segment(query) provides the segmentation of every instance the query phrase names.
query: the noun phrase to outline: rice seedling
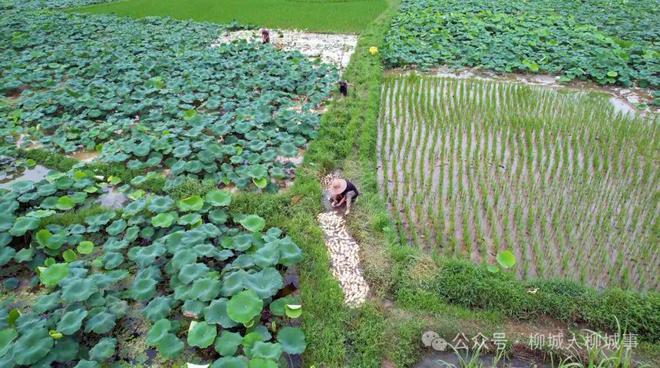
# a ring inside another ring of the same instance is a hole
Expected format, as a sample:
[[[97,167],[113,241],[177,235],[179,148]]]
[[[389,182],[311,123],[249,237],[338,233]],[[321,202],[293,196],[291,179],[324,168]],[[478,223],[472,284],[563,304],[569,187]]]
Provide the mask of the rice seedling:
[[[657,236],[652,233],[658,223],[659,205],[657,167],[656,118],[616,114],[605,97],[584,93],[551,90],[511,83],[412,76],[388,77],[383,86],[379,153],[383,192],[402,233],[414,245],[443,254],[468,257],[476,262],[488,262],[500,249],[510,249],[521,259],[517,273],[522,277],[567,277],[596,286],[606,286],[617,280],[644,290],[657,288]]]

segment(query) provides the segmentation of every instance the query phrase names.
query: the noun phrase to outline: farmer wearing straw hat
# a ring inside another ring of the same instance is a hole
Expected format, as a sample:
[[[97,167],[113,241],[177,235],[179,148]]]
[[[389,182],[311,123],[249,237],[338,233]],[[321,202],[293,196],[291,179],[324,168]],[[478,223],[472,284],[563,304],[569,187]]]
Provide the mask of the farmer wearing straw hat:
[[[331,183],[329,188],[330,196],[330,202],[332,206],[336,208],[341,206],[345,204],[346,208],[345,214],[349,214],[351,205],[355,201],[359,194],[358,190],[353,183],[344,179],[334,179]]]

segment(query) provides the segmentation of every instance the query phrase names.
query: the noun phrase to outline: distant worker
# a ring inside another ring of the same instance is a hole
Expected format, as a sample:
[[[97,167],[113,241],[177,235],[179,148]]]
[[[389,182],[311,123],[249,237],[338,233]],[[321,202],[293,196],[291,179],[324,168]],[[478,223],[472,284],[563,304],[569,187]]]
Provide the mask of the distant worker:
[[[268,29],[263,29],[262,28],[261,33],[262,44],[265,44],[270,43],[270,35]]]
[[[339,81],[339,89],[340,93],[343,97],[347,97],[348,93],[348,82],[344,80],[340,80],[342,81]]]
[[[338,208],[344,205],[346,206],[345,214],[349,214],[350,210],[351,204],[354,203],[359,195],[359,193],[355,185],[349,181],[342,179],[334,179],[331,183],[329,188],[330,196],[330,202],[333,208]]]

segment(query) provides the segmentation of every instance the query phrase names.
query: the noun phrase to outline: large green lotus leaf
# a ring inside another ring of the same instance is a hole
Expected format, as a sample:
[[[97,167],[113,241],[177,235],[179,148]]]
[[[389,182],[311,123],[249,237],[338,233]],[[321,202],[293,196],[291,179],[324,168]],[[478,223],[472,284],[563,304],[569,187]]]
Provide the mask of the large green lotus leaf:
[[[181,308],[183,315],[190,318],[198,319],[202,315],[203,311],[207,306],[207,304],[198,300],[189,299],[184,302]]]
[[[227,305],[228,299],[221,298],[211,302],[209,306],[204,309],[204,319],[209,323],[219,324],[221,326],[226,329],[234,327],[238,324],[230,318],[227,313]]]
[[[278,263],[280,255],[280,251],[276,242],[272,242],[266,244],[260,248],[255,251],[252,255],[255,264],[262,268],[273,266]]]
[[[202,301],[210,301],[216,298],[220,293],[220,281],[216,278],[203,278],[194,281],[190,290],[189,296],[193,299],[196,299]]]
[[[257,215],[250,215],[243,218],[240,222],[240,224],[249,231],[254,232],[258,232],[262,230],[265,226],[265,220],[261,217]]]
[[[124,262],[124,258],[122,254],[117,252],[107,252],[103,257],[102,261],[103,263],[103,267],[108,270],[110,270],[114,269],[118,267]]]
[[[278,342],[281,344],[284,351],[290,354],[300,354],[304,352],[306,347],[306,343],[304,334],[301,329],[297,328],[289,327],[284,327],[278,332],[277,337]]]
[[[207,193],[205,197],[206,201],[213,206],[217,207],[221,206],[225,207],[230,205],[232,198],[230,193],[225,191],[219,190],[214,190]]]
[[[175,358],[177,356],[183,351],[184,347],[184,343],[178,338],[173,334],[168,334],[160,340],[157,346],[159,352],[164,358],[169,359]]]
[[[11,328],[7,328],[0,331],[0,357],[3,357],[7,353],[11,346],[11,342],[17,337],[17,333],[15,329]]]
[[[190,264],[184,265],[181,269],[178,274],[179,280],[185,284],[189,284],[195,280],[201,277],[207,273],[209,269],[205,264],[201,263]]]
[[[76,366],[73,367],[76,368],[98,368],[100,367],[98,363],[95,361],[84,360],[80,360]]]
[[[146,206],[146,202],[143,198],[142,200],[133,201],[124,207],[122,212],[122,216],[126,218],[129,218],[134,216],[141,212],[145,207]],[[151,212],[155,212],[157,211],[153,211]]]
[[[9,232],[13,236],[23,236],[27,231],[34,230],[38,228],[40,223],[40,219],[33,217],[18,217]]]
[[[172,267],[176,270],[180,270],[183,266],[196,263],[197,258],[197,254],[191,249],[182,249],[184,250],[177,251],[174,255],[172,261]]]
[[[53,348],[49,354],[53,354],[54,361],[62,363],[68,362],[76,359],[79,353],[80,345],[74,338],[70,337],[66,337],[56,340],[55,344]]]
[[[245,251],[249,249],[252,245],[254,240],[254,235],[247,233],[242,233],[231,238],[231,242],[229,244],[223,243],[222,246],[226,248],[233,249],[240,251]]]
[[[110,332],[114,327],[116,318],[114,314],[106,312],[100,312],[88,319],[85,326],[85,333],[94,332],[100,334],[104,334]]]
[[[152,225],[157,228],[167,228],[171,226],[175,220],[176,218],[175,214],[171,213],[172,212],[168,212],[166,213],[160,213],[152,218],[151,221]]]
[[[115,212],[105,212],[100,214],[86,217],[85,219],[85,223],[91,226],[103,226],[110,222],[116,216]]]
[[[157,281],[151,278],[136,278],[133,283],[129,291],[131,298],[138,301],[146,301],[151,299],[155,295],[156,291]]]
[[[65,302],[69,303],[80,302],[86,301],[90,296],[98,291],[96,284],[90,279],[84,279],[76,278],[71,280],[65,284],[62,289],[62,298]]]
[[[245,288],[249,274],[243,270],[240,270],[224,275],[222,285],[221,292],[223,296],[230,296],[234,295]]]
[[[5,247],[10,244],[13,238],[9,233],[5,232],[4,233],[0,233],[0,249]]]
[[[248,364],[247,360],[243,357],[223,357],[216,360],[209,368],[248,368]]]
[[[224,330],[220,336],[215,340],[214,348],[220,355],[225,356],[233,356],[242,342],[243,337],[238,333],[228,331]]]
[[[16,219],[14,215],[10,213],[0,213],[0,232],[4,232],[12,228],[13,225]]]
[[[209,212],[208,215],[209,220],[213,223],[219,225],[225,224],[228,219],[228,215],[225,209],[214,209]]]
[[[27,213],[26,216],[30,217],[45,218],[52,216],[52,215],[56,214],[56,211],[50,210],[34,210]]]
[[[161,319],[154,323],[148,332],[146,340],[146,343],[151,346],[157,346],[169,333],[172,327],[171,322],[166,319]]]
[[[56,208],[60,210],[69,210],[75,207],[76,201],[75,203],[74,199],[69,196],[64,195],[66,196],[59,197],[55,205]]]
[[[191,213],[180,217],[177,222],[180,225],[192,225],[196,224],[201,223],[201,215],[197,213]]]
[[[128,242],[124,240],[120,240],[114,237],[109,237],[106,241],[103,246],[103,250],[107,252],[117,252],[122,250],[127,247],[128,247],[129,243]]]
[[[287,266],[291,266],[302,261],[303,257],[302,251],[291,239],[287,237],[276,242],[280,252],[280,256],[279,263]]]
[[[69,266],[65,263],[57,263],[51,265],[47,267],[39,267],[39,276],[41,283],[47,287],[52,287],[58,284],[62,280],[69,274]]]
[[[63,230],[62,232],[58,232],[54,234],[50,234],[50,235],[42,233],[42,240],[46,239],[45,243],[45,247],[51,250],[58,250],[67,242],[68,238],[65,232]]]
[[[13,259],[13,258],[16,253],[16,252],[13,248],[9,247],[3,247],[5,248],[0,248],[0,266],[2,266],[6,264]]]
[[[27,262],[33,259],[34,255],[34,249],[30,247],[31,248],[24,248],[22,249],[14,255],[14,260],[18,263],[22,263]]]
[[[270,310],[273,315],[281,317],[285,315],[286,311],[286,305],[300,305],[300,300],[292,295],[289,295],[275,300],[268,306]]]
[[[231,298],[227,304],[227,314],[234,321],[247,325],[256,317],[261,314],[263,306],[263,300],[252,290],[245,290],[231,297]]]
[[[207,322],[200,322],[192,321],[189,328],[187,337],[188,345],[198,347],[203,349],[208,347],[212,345],[217,335],[217,330],[215,325],[208,324]]]
[[[93,360],[98,362],[102,362],[108,359],[114,355],[116,347],[117,342],[116,338],[104,337],[89,351],[89,357]]]
[[[81,328],[83,320],[89,314],[85,309],[80,308],[75,310],[70,311],[64,314],[60,320],[57,326],[57,331],[65,335],[71,335],[77,332]]]
[[[290,143],[286,142],[288,143],[284,143],[279,147],[279,151],[280,155],[287,157],[293,157],[297,155],[298,153],[298,149],[294,144]]]
[[[12,183],[11,183],[10,187],[12,191],[19,193],[24,193],[34,189],[35,185],[34,186],[34,182],[27,180],[22,180],[20,181],[16,181]]]
[[[76,260],[77,260],[78,256],[72,249],[66,249],[62,254],[63,259],[68,263],[73,262]]]
[[[165,196],[155,196],[150,199],[148,207],[149,210],[154,213],[161,213],[166,212],[173,208],[174,200],[169,197]]]
[[[126,229],[127,225],[126,221],[122,219],[121,219],[114,221],[111,225],[106,228],[106,231],[109,235],[114,236],[118,235]]]
[[[275,295],[283,286],[283,280],[281,275],[276,269],[269,267],[255,273],[251,274],[246,278],[245,283],[246,288],[252,289],[259,297],[264,299]]]
[[[58,291],[39,297],[34,304],[33,302],[32,308],[33,312],[38,314],[42,314],[55,309],[60,303],[61,292]],[[68,272],[68,264],[67,267],[67,274]]]
[[[16,341],[13,346],[14,358],[19,365],[32,365],[47,355],[53,346],[54,341],[50,336],[45,328],[35,328],[26,330]]]
[[[171,311],[172,301],[171,297],[160,296],[151,300],[147,306],[141,311],[149,320],[154,321],[165,318],[169,315]]]
[[[248,356],[252,358],[260,358],[270,360],[278,360],[282,352],[282,346],[277,343],[268,343],[260,341],[257,341],[252,347],[249,352]]]
[[[184,212],[197,211],[201,210],[204,204],[204,200],[198,195],[195,195],[179,200],[177,204],[179,209]]]
[[[81,241],[76,248],[79,254],[86,255],[91,254],[94,248],[94,243],[90,241]]]
[[[510,251],[509,250],[505,250],[500,252],[499,252],[496,257],[497,262],[498,262],[501,267],[507,269],[513,267],[516,263],[516,258],[514,254]]]
[[[209,257],[209,258],[213,257],[217,255],[218,251],[214,245],[209,243],[206,243],[202,244],[198,244],[194,246],[193,247],[193,251],[194,250],[198,257]]]

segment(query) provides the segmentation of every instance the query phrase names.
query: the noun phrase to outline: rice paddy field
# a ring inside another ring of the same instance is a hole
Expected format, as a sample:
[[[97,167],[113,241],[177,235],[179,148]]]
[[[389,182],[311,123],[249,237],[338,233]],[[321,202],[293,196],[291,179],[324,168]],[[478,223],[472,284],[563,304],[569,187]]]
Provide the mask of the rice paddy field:
[[[470,258],[475,262],[493,264],[497,253],[507,249],[513,251],[520,263],[515,269],[522,278],[569,278],[598,287],[615,286],[655,291],[658,287],[658,224],[659,202],[657,119],[653,117],[642,118],[616,112],[605,96],[567,90],[545,89],[513,83],[412,76],[389,76],[382,87],[378,133],[379,183],[404,240],[437,254]]]

